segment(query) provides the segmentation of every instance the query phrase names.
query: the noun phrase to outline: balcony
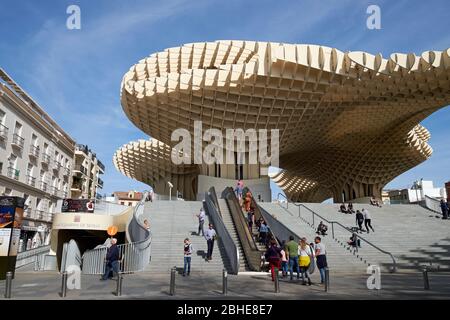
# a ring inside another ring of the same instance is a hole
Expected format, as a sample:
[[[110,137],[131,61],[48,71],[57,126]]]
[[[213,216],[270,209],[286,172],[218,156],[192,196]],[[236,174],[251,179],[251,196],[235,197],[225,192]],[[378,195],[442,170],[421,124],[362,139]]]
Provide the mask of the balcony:
[[[52,164],[52,166],[51,166],[54,171],[59,171],[59,170],[61,166],[61,165],[58,161],[54,161]]]
[[[23,149],[24,145],[24,138],[23,138],[19,135],[15,133],[13,136],[12,142],[11,144],[16,147],[22,149]]]
[[[20,170],[16,169],[12,167],[8,167],[7,170],[7,177],[11,178],[12,179],[19,180]]]
[[[31,186],[34,187],[35,187],[36,183],[36,178],[30,175],[27,175],[26,178],[26,183]]]
[[[37,209],[35,210],[34,211],[34,216],[32,213],[32,218],[36,219],[37,220],[43,220],[45,212],[42,210]]]
[[[66,176],[70,176],[70,169],[66,167],[64,167],[63,170],[63,175]]]
[[[46,212],[42,210],[36,209],[37,210],[33,210],[30,208],[26,208],[28,209],[24,210],[24,215],[23,217],[30,220],[38,220],[48,222],[52,222],[53,220],[53,214],[51,213]]]
[[[99,160],[98,159],[97,164],[103,173],[105,172],[105,167],[101,161]]]
[[[76,191],[82,191],[82,186],[81,184],[73,183],[71,187],[71,190]]]
[[[77,144],[76,147],[76,151],[80,151],[84,153],[85,153],[86,156],[90,155],[89,154],[89,149],[87,145]]]
[[[39,183],[39,187],[42,191],[47,192],[47,183],[41,180]]]
[[[9,129],[5,126],[2,124],[0,124],[0,140],[6,141],[7,139]]]
[[[32,213],[32,210],[29,206],[28,208],[24,209],[23,217],[26,218],[27,218],[31,217]]]
[[[57,187],[53,186],[51,186],[50,189],[50,193],[55,196],[59,195],[58,194],[59,189]]]
[[[40,150],[38,146],[31,145],[30,147],[29,154],[30,157],[35,157],[33,158],[37,159],[39,158]]]
[[[41,163],[48,165],[49,165],[51,160],[50,155],[49,155],[45,153],[43,153],[41,161]]]
[[[74,173],[81,172],[82,174],[87,176],[88,174],[86,173],[88,173],[87,169],[83,166],[81,165],[77,165],[79,166],[75,166],[74,171],[73,169]]]
[[[99,188],[103,188],[104,183],[102,179],[99,178],[98,181],[98,186]]]

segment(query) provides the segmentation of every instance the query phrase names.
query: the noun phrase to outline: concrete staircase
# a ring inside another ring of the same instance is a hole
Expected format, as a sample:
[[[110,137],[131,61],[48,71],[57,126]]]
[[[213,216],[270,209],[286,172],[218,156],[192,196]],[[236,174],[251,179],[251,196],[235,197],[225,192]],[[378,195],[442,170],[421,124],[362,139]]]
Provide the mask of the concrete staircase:
[[[331,273],[352,273],[365,274],[367,269],[368,264],[362,257],[353,254],[334,241],[331,236],[331,226],[327,236],[321,236],[322,242],[326,247],[327,253],[327,261]],[[287,210],[276,203],[268,203],[260,202],[257,204],[269,213],[299,236],[302,237],[306,237],[308,243],[313,242],[316,236],[315,229],[311,228],[306,222],[298,218],[298,208],[288,208],[292,210]],[[289,239],[283,239],[287,241]]]
[[[239,261],[240,265],[239,268],[239,272],[245,272],[248,268],[247,261],[244,254],[241,243],[238,236],[231,214],[225,199],[218,199],[219,206],[224,224],[237,248],[239,253]]]
[[[158,200],[154,202],[146,202],[144,214],[149,219],[152,236],[151,253],[151,261],[145,271],[153,273],[165,273],[169,274],[171,267],[176,266],[180,273],[184,263],[183,256],[183,242],[185,238],[190,238],[194,251],[191,262],[191,273],[215,273],[220,274],[224,267],[224,262],[221,256],[217,241],[215,242],[212,260],[208,262],[205,260],[207,249],[207,244],[205,238],[196,234],[198,230],[198,219],[196,216],[202,206],[202,201],[170,201]],[[209,222],[208,216],[206,216],[205,225],[205,231]]]
[[[368,209],[372,218],[372,225],[376,232],[364,233],[360,235],[381,249],[391,253],[395,257],[399,271],[413,271],[423,265],[432,265],[441,269],[450,269],[450,220],[437,219],[435,214],[417,205],[384,205],[380,208],[369,205],[354,204],[354,210]],[[345,214],[338,212],[340,204],[328,204],[304,203],[305,206],[331,221],[337,221],[349,228],[356,226],[355,214]],[[391,258],[362,241],[361,246],[356,254],[361,257],[369,264],[374,264],[386,267],[392,262]],[[340,227],[335,227],[335,233],[338,244],[350,252],[355,251],[346,244],[351,234]],[[312,214],[305,209],[301,207],[301,216],[307,223],[312,224]],[[298,208],[289,204],[289,211],[298,215]],[[321,221],[316,218],[315,227]]]

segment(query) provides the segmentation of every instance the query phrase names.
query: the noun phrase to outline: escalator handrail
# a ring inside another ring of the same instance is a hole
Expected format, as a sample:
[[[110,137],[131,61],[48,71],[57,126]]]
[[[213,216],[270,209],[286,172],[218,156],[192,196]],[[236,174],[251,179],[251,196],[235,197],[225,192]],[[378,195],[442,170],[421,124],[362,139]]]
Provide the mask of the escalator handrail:
[[[217,233],[220,241],[224,249],[225,254],[227,257],[230,264],[231,270],[229,270],[229,274],[238,274],[239,270],[240,262],[239,252],[236,245],[233,240],[226,227],[223,221],[218,202],[214,203],[217,199],[216,194],[214,187],[211,187],[209,191],[205,195],[205,201],[206,209],[208,213],[210,219],[215,227]]]
[[[222,196],[226,201],[229,207],[231,216],[236,228],[237,234],[247,261],[249,267],[254,271],[261,271],[261,257],[265,251],[264,252],[259,250],[252,235],[250,234],[246,220],[244,217],[243,213],[233,189],[234,188],[228,187],[223,190]]]

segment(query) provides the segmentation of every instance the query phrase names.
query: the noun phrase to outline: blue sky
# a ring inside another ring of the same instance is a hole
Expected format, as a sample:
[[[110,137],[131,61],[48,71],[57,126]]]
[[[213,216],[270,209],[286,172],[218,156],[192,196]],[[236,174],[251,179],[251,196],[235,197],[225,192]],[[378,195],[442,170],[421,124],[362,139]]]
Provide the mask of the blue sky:
[[[409,0],[384,1],[346,0],[269,0],[246,1],[182,0],[94,0],[66,0],[14,1],[0,0],[0,28],[2,32],[0,43],[0,64],[77,142],[89,145],[106,166],[104,194],[115,190],[142,189],[146,186],[123,176],[115,170],[111,157],[117,148],[130,141],[147,137],[128,120],[120,105],[120,84],[123,74],[136,62],[154,52],[185,43],[223,39],[253,40],[319,44],[338,48],[343,51],[362,50],[376,54],[380,51],[385,57],[394,52],[413,52],[419,54],[426,50],[442,50],[450,47],[450,2],[446,0],[413,1]],[[430,143],[435,151],[431,159],[393,180],[387,187],[406,187],[416,179],[432,180],[439,186],[450,179],[450,108],[446,107],[422,122],[432,133]],[[366,28],[367,8],[371,3],[381,7],[381,30],[370,30]],[[66,29],[67,7],[73,3],[81,7],[81,30]]]

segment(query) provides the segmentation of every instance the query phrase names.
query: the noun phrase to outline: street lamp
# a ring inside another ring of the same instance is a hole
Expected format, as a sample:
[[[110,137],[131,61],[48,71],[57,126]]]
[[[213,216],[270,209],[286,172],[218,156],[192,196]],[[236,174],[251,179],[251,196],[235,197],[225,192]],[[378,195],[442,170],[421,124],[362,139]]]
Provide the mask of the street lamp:
[[[171,197],[173,185],[171,182],[168,182],[169,188],[170,189],[169,196],[169,201],[171,201]]]

